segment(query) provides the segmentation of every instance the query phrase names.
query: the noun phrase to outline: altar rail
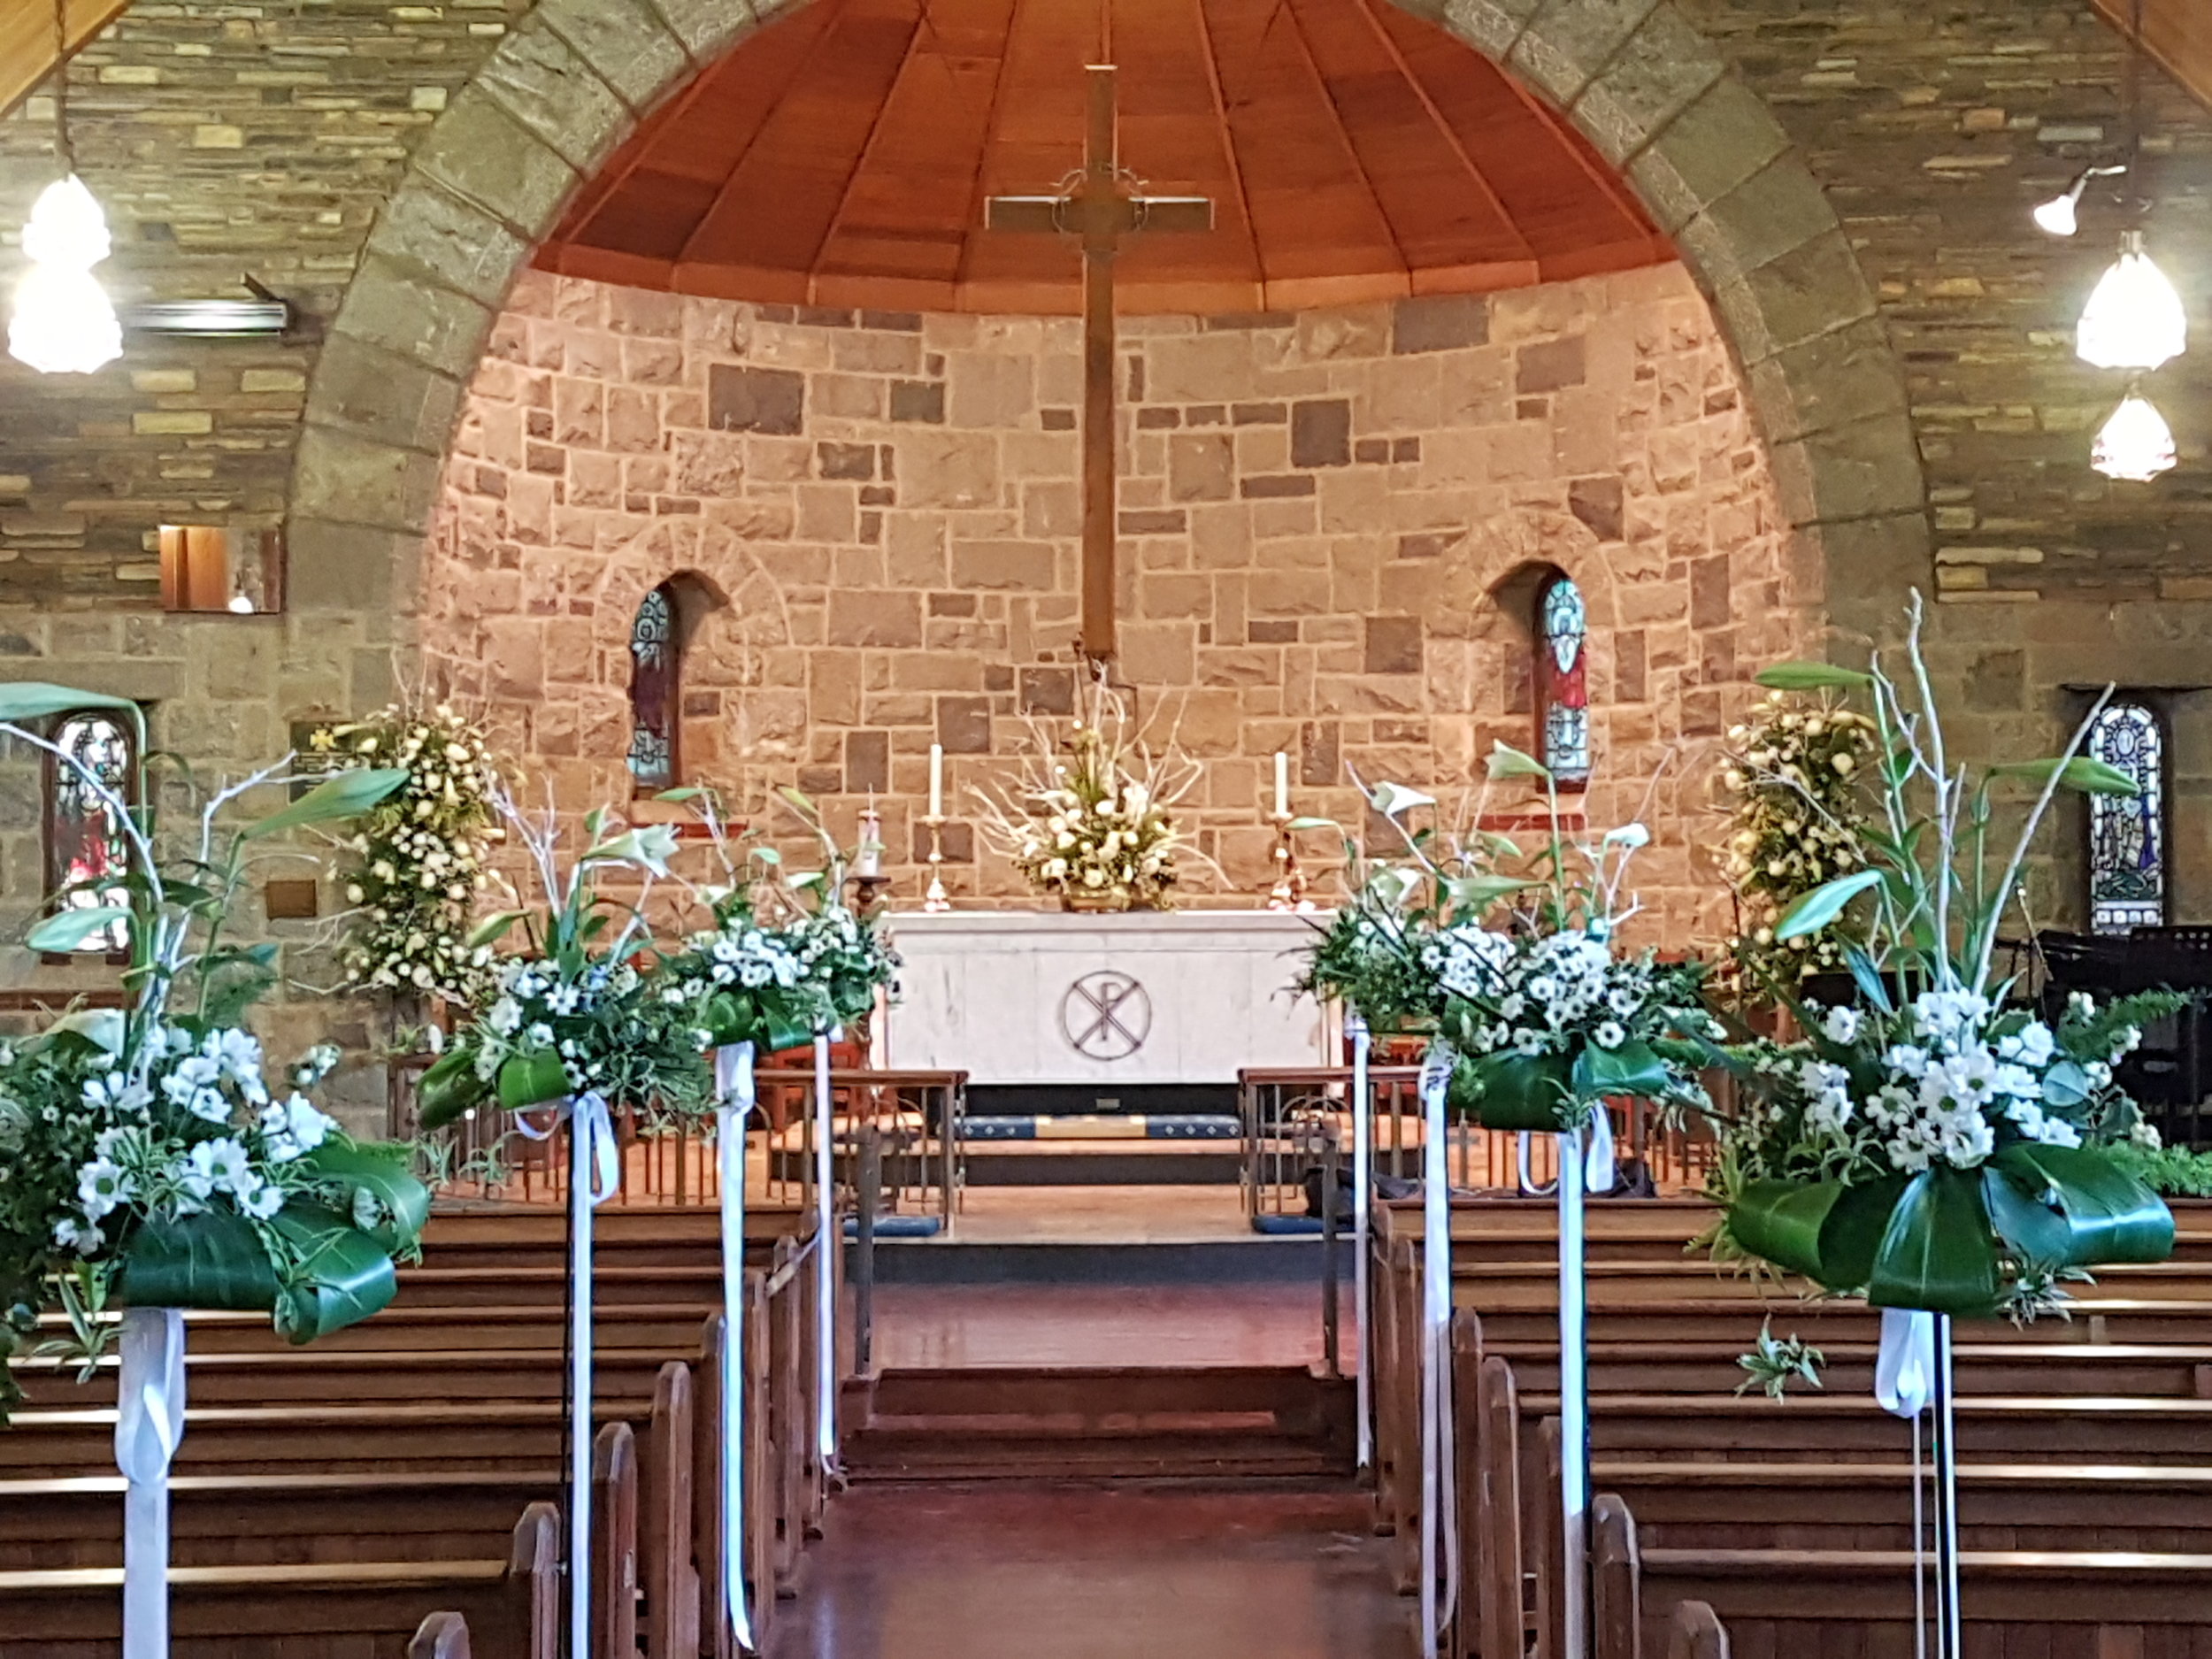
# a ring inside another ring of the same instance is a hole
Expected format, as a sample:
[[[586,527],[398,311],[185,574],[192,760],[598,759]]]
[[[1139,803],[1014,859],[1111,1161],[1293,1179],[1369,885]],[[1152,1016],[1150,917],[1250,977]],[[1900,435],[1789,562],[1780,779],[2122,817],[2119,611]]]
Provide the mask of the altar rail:
[[[908,1214],[933,1217],[949,1232],[964,1183],[958,1128],[965,1110],[966,1072],[832,1070],[833,1172],[847,1203],[855,1200],[863,1138],[872,1132],[883,1173],[874,1213],[880,1219]],[[423,1135],[431,1181],[439,1196],[537,1204],[565,1202],[568,1165],[564,1133],[536,1141],[516,1132],[512,1113],[488,1107],[472,1110],[449,1127]],[[719,1164],[710,1132],[691,1123],[657,1125],[624,1108],[613,1113],[624,1170],[616,1205],[678,1205],[719,1202]],[[814,1193],[815,1147],[811,1070],[763,1070],[756,1077],[761,1114],[749,1148],[755,1190],[764,1184],[772,1202],[810,1203]],[[396,1139],[419,1137],[415,1087],[428,1057],[411,1056],[391,1064],[387,1131]]]
[[[1242,1126],[1244,1202],[1248,1217],[1256,1218],[1310,1213],[1317,1146],[1325,1136],[1339,1147],[1348,1179],[1353,1126],[1350,1067],[1245,1070],[1239,1076]],[[1710,1141],[1671,1125],[1652,1102],[1637,1100],[1616,1102],[1611,1109],[1620,1158],[1641,1160],[1663,1194],[1701,1189],[1712,1149]],[[1378,1180],[1418,1180],[1425,1132],[1416,1066],[1375,1066],[1369,1069],[1373,1118],[1373,1172]],[[1518,1136],[1457,1123],[1448,1131],[1448,1177],[1455,1188],[1518,1189]],[[1555,1176],[1555,1145],[1551,1136],[1537,1135],[1530,1146],[1531,1179],[1544,1185]]]

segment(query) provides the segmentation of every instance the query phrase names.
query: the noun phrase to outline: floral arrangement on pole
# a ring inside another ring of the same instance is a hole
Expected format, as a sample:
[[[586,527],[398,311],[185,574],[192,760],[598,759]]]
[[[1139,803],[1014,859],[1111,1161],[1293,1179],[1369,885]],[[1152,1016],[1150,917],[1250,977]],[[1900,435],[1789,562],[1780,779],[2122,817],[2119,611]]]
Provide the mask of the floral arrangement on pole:
[[[1425,1032],[1448,1043],[1455,1055],[1450,1102],[1493,1129],[1554,1131],[1586,1124],[1603,1098],[1624,1094],[1701,1107],[1706,1102],[1686,1040],[1720,1034],[1700,1001],[1698,965],[1660,964],[1653,951],[1621,952],[1617,932],[1638,908],[1625,886],[1632,858],[1650,839],[1640,822],[1588,840],[1564,832],[1554,779],[1538,760],[1500,743],[1486,764],[1489,780],[1538,780],[1545,787],[1550,830],[1540,846],[1525,849],[1510,836],[1479,829],[1462,834],[1406,828],[1404,815],[1434,798],[1388,782],[1367,792],[1371,807],[1401,833],[1402,855],[1366,864],[1350,855],[1358,890],[1325,929],[1310,964],[1303,988],[1340,998],[1377,1028]]]
[[[487,1000],[423,1074],[419,1087],[419,1121],[425,1129],[441,1128],[487,1102],[517,1112],[589,1093],[650,1118],[695,1118],[711,1109],[711,1085],[700,1053],[707,1040],[682,1008],[661,997],[652,974],[654,943],[644,910],[655,879],[667,877],[677,839],[670,826],[628,828],[603,809],[583,819],[585,849],[564,869],[558,856],[559,827],[554,813],[525,815],[502,790],[495,796],[502,817],[526,853],[540,888],[539,905],[504,910],[488,918],[471,937],[471,947],[497,944],[518,931],[523,948],[496,956]],[[601,877],[621,870],[641,879],[634,898],[616,898],[600,891]]]
[[[470,941],[478,896],[487,885],[491,849],[503,838],[497,807],[501,784],[484,733],[449,705],[441,703],[425,713],[395,703],[359,722],[320,728],[310,736],[310,751],[326,757],[334,766],[402,768],[406,781],[363,816],[348,841],[356,860],[343,874],[354,925],[342,957],[348,983],[373,990],[438,996],[457,1005],[473,1005],[488,987],[493,949]]]
[[[2088,720],[2060,757],[1970,770],[1950,757],[1925,665],[1916,599],[1906,644],[1907,683],[1893,679],[1878,656],[1866,673],[1818,664],[1785,664],[1759,677],[1770,688],[1863,695],[1876,733],[1878,815],[1858,831],[1866,867],[1824,884],[1794,902],[1774,927],[1782,941],[1826,929],[1855,898],[1870,906],[1864,938],[1839,942],[1856,994],[1852,1003],[1822,1010],[1785,995],[1806,1035],[1793,1043],[1751,1041],[1717,1055],[1739,1078],[1740,1109],[1725,1127],[1713,1195],[1724,1209],[1716,1253],[1753,1258],[1887,1308],[1963,1315],[2031,1314],[2056,1297],[2056,1281],[2102,1263],[2163,1260],[2173,1246],[2172,1217],[2115,1148],[2146,1136],[2139,1111],[2115,1081],[2114,1065],[2139,1040],[2140,1024],[2177,1007],[2178,998],[2154,993],[2100,1005],[2078,995],[2054,1011],[2019,1004],[1995,966],[2000,920],[2015,897],[2035,835],[2059,790],[2131,795],[2131,780],[2079,753]],[[2008,784],[2033,792],[2016,835],[2000,837],[1993,796]]]
[[[982,795],[987,835],[1037,892],[1056,895],[1071,909],[1162,910],[1172,908],[1179,856],[1193,850],[1172,813],[1202,775],[1197,765],[1177,755],[1172,738],[1159,756],[1129,736],[1125,707],[1102,678],[1093,683],[1079,710],[1064,755],[1044,725],[1032,721],[1035,744],[1012,791]]]
[[[255,849],[287,831],[332,825],[371,809],[405,780],[397,770],[365,769],[325,780],[276,812],[235,826],[234,809],[253,789],[288,783],[286,762],[205,795],[180,856],[165,856],[154,803],[176,789],[152,786],[144,760],[127,800],[34,724],[64,712],[98,708],[134,726],[145,755],[143,714],[133,702],[44,684],[0,687],[0,733],[46,753],[99,803],[128,852],[121,871],[70,888],[26,940],[33,950],[70,950],[121,924],[129,941],[122,1010],[74,1010],[0,1055],[0,1357],[33,1335],[37,1312],[58,1305],[70,1315],[77,1357],[96,1356],[113,1328],[91,1316],[108,1306],[269,1311],[285,1336],[303,1343],[374,1314],[396,1294],[395,1257],[411,1257],[427,1217],[429,1192],[410,1174],[405,1148],[353,1141],[308,1096],[338,1061],[335,1048],[319,1045],[290,1069],[273,1068],[243,1019],[279,978],[276,945],[233,941],[227,931]],[[14,1397],[0,1371],[0,1412]]]
[[[694,888],[713,925],[693,934],[662,966],[661,995],[669,1005],[690,1010],[690,1018],[714,1048],[749,1041],[762,1056],[806,1042],[816,1032],[849,1025],[872,1010],[878,988],[894,981],[900,964],[872,915],[860,915],[844,901],[849,862],[810,796],[787,787],[778,795],[814,836],[823,857],[821,869],[789,876],[779,849],[761,842],[747,846],[727,833],[718,802],[710,791],[690,788],[668,792],[662,799],[688,803],[704,825],[721,866],[722,880]]]
[[[1846,707],[1832,691],[1813,699],[1774,691],[1754,710],[1749,719],[1731,728],[1720,780],[1733,806],[1723,866],[1745,910],[1744,926],[1732,949],[1747,988],[1761,992],[1773,981],[1793,986],[1816,974],[1845,972],[1843,944],[1857,936],[1850,912],[1840,912],[1824,929],[1778,939],[1774,926],[1789,906],[1810,891],[1864,867],[1859,829],[1864,821],[1863,796],[1877,748],[1874,720]]]

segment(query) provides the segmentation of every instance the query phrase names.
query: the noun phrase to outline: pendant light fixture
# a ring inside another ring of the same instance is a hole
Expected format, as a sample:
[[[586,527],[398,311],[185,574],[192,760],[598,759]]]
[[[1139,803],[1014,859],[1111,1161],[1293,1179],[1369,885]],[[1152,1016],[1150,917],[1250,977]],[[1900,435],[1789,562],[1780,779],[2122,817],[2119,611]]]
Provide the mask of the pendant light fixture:
[[[2145,251],[2142,231],[2131,229],[2124,233],[2121,255],[2099,282],[2083,312],[2078,327],[2077,353],[2083,361],[2101,368],[2148,372],[2186,351],[2187,320],[2179,293]]]
[[[2093,469],[2101,474],[2121,481],[2148,482],[2176,466],[2177,457],[2174,436],[2162,415],[2133,386],[2098,434],[2091,452]]]
[[[112,244],[100,204],[75,173],[73,150],[68,133],[66,98],[68,72],[65,0],[56,0],[54,96],[56,107],[56,148],[64,176],[42,192],[22,232],[22,249],[30,266],[17,284],[9,329],[9,353],[40,373],[92,373],[121,354],[121,332],[113,305],[91,269],[109,257]]]

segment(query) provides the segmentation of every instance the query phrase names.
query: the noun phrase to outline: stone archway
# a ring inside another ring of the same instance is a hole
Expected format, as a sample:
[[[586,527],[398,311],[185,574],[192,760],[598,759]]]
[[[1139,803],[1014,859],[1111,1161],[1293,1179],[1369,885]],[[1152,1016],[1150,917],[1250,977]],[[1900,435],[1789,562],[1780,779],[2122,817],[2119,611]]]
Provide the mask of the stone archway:
[[[1925,568],[1924,480],[1908,414],[1902,374],[1870,289],[1825,195],[1771,114],[1669,0],[1395,0],[1439,23],[1553,101],[1631,182],[1711,301],[1746,377],[1793,536],[1791,598],[1854,626],[1884,614]],[[414,611],[419,559],[455,419],[504,295],[566,203],[646,113],[780,9],[694,0],[541,0],[427,133],[373,234],[316,365],[289,496],[292,591],[298,609]],[[1829,572],[1850,573],[1832,593]]]

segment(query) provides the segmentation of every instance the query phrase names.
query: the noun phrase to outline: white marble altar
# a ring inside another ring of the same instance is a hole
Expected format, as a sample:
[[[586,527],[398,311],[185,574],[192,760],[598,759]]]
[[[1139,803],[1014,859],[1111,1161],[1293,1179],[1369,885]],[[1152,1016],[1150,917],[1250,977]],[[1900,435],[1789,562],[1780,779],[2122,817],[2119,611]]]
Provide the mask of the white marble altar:
[[[975,1084],[1233,1084],[1242,1068],[1308,1066],[1330,1063],[1330,1013],[1291,989],[1322,916],[1256,910],[1096,914],[1024,911],[900,912],[888,918],[890,934],[903,960],[899,998],[879,1025],[878,1063],[895,1068],[964,1070]]]

